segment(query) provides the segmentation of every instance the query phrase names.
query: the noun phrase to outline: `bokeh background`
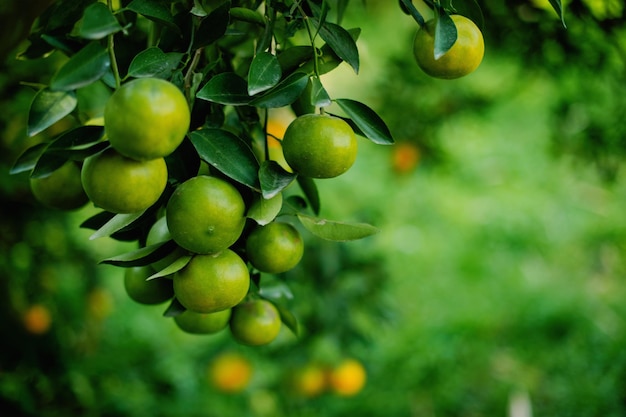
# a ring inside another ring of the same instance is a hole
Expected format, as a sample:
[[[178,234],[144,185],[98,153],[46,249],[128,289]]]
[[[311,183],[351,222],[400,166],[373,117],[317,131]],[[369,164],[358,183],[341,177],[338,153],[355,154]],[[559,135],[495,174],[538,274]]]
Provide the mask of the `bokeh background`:
[[[291,307],[306,331],[296,339],[286,328],[277,341],[261,349],[238,346],[226,332],[209,337],[184,334],[163,313],[167,305],[145,306],[134,303],[124,292],[121,268],[98,264],[99,260],[129,250],[129,245],[108,239],[89,240],[91,232],[78,226],[95,211],[91,206],[69,214],[42,208],[31,198],[26,175],[7,175],[19,152],[72,124],[67,119],[33,139],[26,139],[27,110],[35,90],[26,84],[48,79],[62,57],[26,62],[13,58],[23,45],[16,45],[4,57],[0,74],[1,189],[0,228],[0,415],[7,416],[461,416],[626,416],[626,181],[621,166],[626,148],[626,26],[623,1],[568,1],[565,29],[546,1],[482,1],[487,52],[483,64],[474,74],[456,81],[431,80],[412,61],[411,46],[417,24],[391,1],[352,2],[345,19],[349,26],[360,27],[361,72],[356,76],[348,66],[326,76],[323,83],[333,98],[356,98],[375,108],[388,124],[398,144],[382,148],[362,139],[356,165],[341,178],[318,181],[325,218],[370,222],[382,230],[375,236],[352,243],[328,243],[306,234],[306,255],[299,268],[275,279],[274,290],[292,292]],[[367,370],[367,384],[356,396],[344,397],[327,392],[311,397],[293,392],[292,373],[309,364],[334,364],[346,358],[357,358]],[[224,351],[242,354],[253,372],[244,390],[228,394],[210,381],[210,368]]]

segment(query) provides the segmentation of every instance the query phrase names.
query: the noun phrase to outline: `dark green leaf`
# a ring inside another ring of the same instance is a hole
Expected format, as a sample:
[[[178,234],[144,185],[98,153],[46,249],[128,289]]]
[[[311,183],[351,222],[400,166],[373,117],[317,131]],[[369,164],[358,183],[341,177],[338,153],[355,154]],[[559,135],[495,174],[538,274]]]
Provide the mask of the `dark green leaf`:
[[[262,298],[272,303],[278,310],[282,321],[294,334],[298,335],[298,324],[296,319],[292,312],[286,307],[289,300],[293,299],[293,294],[287,285],[281,282],[278,283],[268,286],[263,286],[260,291],[259,294]]]
[[[139,213],[123,214],[118,214],[113,217],[91,235],[89,239],[92,240],[103,237],[107,237],[124,228],[132,223],[138,219],[143,215],[143,212],[137,212]]]
[[[290,73],[297,69],[299,66],[312,59],[314,52],[313,48],[310,46],[293,46],[280,53],[277,57],[283,73],[286,74]]]
[[[423,17],[416,8],[413,4],[411,0],[400,0],[401,2],[401,6],[404,6],[404,10],[413,17],[420,27],[424,27],[425,21]]]
[[[296,318],[292,312],[286,307],[281,304],[275,305],[279,312],[282,323],[286,325],[294,334],[294,335],[298,335],[298,323]]]
[[[304,227],[313,234],[323,239],[341,242],[355,240],[367,237],[379,232],[380,230],[371,225],[363,223],[350,223],[333,221],[311,217],[300,213],[297,216]]]
[[[364,104],[354,100],[348,99],[337,99],[335,101],[353,121],[368,139],[377,144],[387,145],[395,143],[387,126],[377,113]]]
[[[247,90],[247,84],[245,80],[234,73],[221,73],[211,78],[200,90],[196,95],[197,98],[225,105],[244,105],[249,103],[250,99]]]
[[[261,163],[261,166],[259,172],[259,177],[262,193],[264,198],[269,199],[279,193],[289,185],[298,175],[286,171],[275,161],[268,160]]]
[[[355,41],[347,30],[336,24],[328,22],[324,22],[320,28],[319,33],[322,38],[332,49],[337,55],[340,58],[349,64],[357,74],[359,70],[359,55],[357,46]]]
[[[147,278],[147,280],[150,280],[168,276],[184,268],[189,262],[192,258],[192,255],[183,255],[175,260],[169,265],[165,268],[155,273]]]
[[[314,76],[310,78],[311,84],[311,95],[310,97],[311,105],[315,107],[326,107],[331,104],[331,100],[327,92],[323,86],[318,76]]]
[[[484,16],[480,6],[476,0],[468,0],[466,1],[458,2],[454,2],[454,9],[456,14],[459,14],[469,18],[471,20],[482,30],[484,27]]]
[[[31,178],[43,178],[49,176],[53,172],[57,170],[67,162],[69,158],[66,156],[54,153],[55,152],[44,152],[38,160],[31,174]]]
[[[164,25],[172,29],[178,33],[180,33],[180,29],[176,24],[168,6],[170,2],[166,2],[158,0],[133,0],[126,8],[137,13],[142,15],[148,19]]]
[[[200,158],[230,178],[256,191],[260,191],[260,186],[258,177],[259,163],[248,145],[235,135],[225,130],[211,128],[198,130],[191,133],[190,138]]]
[[[263,108],[276,108],[283,107],[292,103],[295,102],[307,85],[308,81],[308,74],[300,72],[295,72],[287,77],[273,88],[268,91],[263,95],[255,99],[250,102],[251,105]]]
[[[83,38],[95,40],[103,38],[110,34],[116,33],[122,29],[119,23],[104,3],[97,2],[86,8],[83,17],[79,32],[79,36]]]
[[[134,57],[129,67],[128,75],[136,78],[153,77],[166,79],[170,77],[172,73],[178,66],[184,54],[173,52],[165,53],[159,48],[155,46],[147,49],[141,52]]]
[[[435,25],[434,44],[434,58],[439,59],[453,46],[457,39],[457,31],[456,26],[448,14],[443,10],[436,7],[435,10],[438,11]]]
[[[262,225],[266,225],[273,221],[281,210],[282,206],[282,194],[277,192],[273,197],[265,198],[262,195],[256,194],[247,212],[246,216],[256,221],[257,224]]]
[[[88,126],[81,126],[70,130],[60,135],[48,145],[48,150],[81,150],[92,146],[102,140],[104,132],[104,127],[100,126]]]
[[[230,14],[231,18],[241,21],[256,24],[265,27],[265,20],[263,16],[259,12],[243,7],[232,7],[230,10]]]
[[[248,94],[251,96],[267,90],[275,86],[280,81],[282,74],[281,68],[278,60],[276,56],[267,52],[259,52],[254,58],[251,63],[248,75]]]
[[[9,172],[11,175],[33,170],[38,160],[45,150],[48,145],[44,143],[40,143],[33,146],[25,150],[17,159],[14,164],[11,168]]]
[[[202,20],[196,32],[192,49],[198,49],[210,45],[222,37],[226,32],[230,18],[229,11],[231,4],[229,0],[212,11],[204,18]]]
[[[297,179],[298,183],[304,194],[313,212],[317,215],[319,214],[321,208],[321,204],[317,187],[314,180],[311,178],[302,176],[298,176]]]
[[[74,90],[92,83],[98,80],[103,76],[110,66],[110,60],[106,49],[96,42],[92,42],[82,49],[59,69],[52,79],[50,88],[53,90]]]
[[[71,91],[52,91],[46,88],[41,90],[36,94],[30,107],[28,121],[27,134],[31,137],[39,133],[52,125],[73,111],[77,105],[77,101],[75,93]]]
[[[174,317],[186,311],[186,308],[175,298],[173,298],[171,303],[163,314],[163,316],[168,317]]]
[[[144,266],[149,265],[156,261],[162,259],[176,248],[176,244],[171,240],[170,241],[154,244],[129,252],[125,253],[100,261],[101,264],[107,264],[124,267]]]
[[[563,4],[561,0],[549,0],[549,2],[561,20],[562,23],[565,28],[566,26],[564,16],[564,9]]]

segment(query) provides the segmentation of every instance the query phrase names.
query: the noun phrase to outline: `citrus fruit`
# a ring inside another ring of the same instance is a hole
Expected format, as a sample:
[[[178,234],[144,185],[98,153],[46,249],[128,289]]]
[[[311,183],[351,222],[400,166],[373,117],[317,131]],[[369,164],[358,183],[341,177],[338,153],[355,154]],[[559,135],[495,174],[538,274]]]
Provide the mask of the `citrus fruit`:
[[[328,378],[329,384],[333,392],[341,396],[350,396],[355,395],[362,390],[366,381],[366,371],[362,364],[357,359],[345,359],[341,362],[329,372]]]
[[[255,346],[268,344],[278,336],[281,326],[281,320],[280,315],[277,309],[271,302],[261,299],[257,299],[244,302],[234,307],[232,313],[230,324],[231,333],[238,342],[246,345]]]
[[[88,198],[82,186],[80,168],[73,162],[69,161],[46,177],[30,178],[30,185],[33,195],[37,201],[49,207],[64,210],[71,210],[79,208],[83,206],[88,202]]]
[[[303,256],[304,244],[301,235],[295,227],[287,223],[273,222],[263,226],[257,227],[248,236],[246,240],[246,254],[251,264],[257,269],[262,272],[273,273],[281,273],[289,270],[296,266]]]
[[[420,150],[416,144],[409,142],[401,142],[394,146],[391,163],[393,170],[399,174],[405,174],[410,172],[416,168],[420,160]]]
[[[216,357],[212,362],[208,370],[209,379],[212,385],[221,391],[228,393],[236,393],[245,389],[248,385],[251,379],[253,371],[249,360],[239,354],[232,352],[225,352]]]
[[[174,316],[174,321],[180,329],[188,333],[195,334],[213,334],[223,329],[228,325],[231,314],[231,309],[227,309],[212,313],[198,313],[190,310],[186,310],[181,314]]]
[[[293,370],[290,379],[290,385],[295,393],[296,394],[303,397],[310,398],[320,395],[325,390],[327,386],[326,369],[320,365],[312,363],[308,363]]]
[[[138,266],[125,268],[124,279],[124,287],[129,297],[137,303],[149,305],[162,303],[172,298],[174,294],[172,281],[164,278],[146,279],[153,274],[153,270],[148,266]]]
[[[165,80],[153,78],[142,78],[128,82],[115,91],[106,103],[104,114],[104,122],[105,132],[112,146],[121,154],[137,160],[148,160],[164,157],[172,153],[182,142],[189,128],[190,122],[190,113],[188,104],[183,94],[176,86]]]
[[[482,33],[473,21],[461,15],[450,15],[457,29],[457,40],[447,52],[437,59],[435,58],[434,45],[434,37],[436,25],[436,20],[432,19],[426,22],[425,26],[419,29],[414,39],[413,52],[418,65],[425,73],[433,77],[445,79],[455,79],[466,75],[476,70],[482,61],[484,53],[484,41]]]
[[[166,215],[168,229],[175,242],[180,246],[192,252],[202,254],[215,253],[229,247],[238,239],[242,232],[245,224],[245,203],[239,191],[232,185],[224,180],[215,177],[205,176],[197,176],[186,181],[177,187],[167,204]]]
[[[50,312],[49,312],[48,308],[40,304],[33,304],[24,313],[22,317],[24,326],[27,331],[32,334],[39,335],[46,333],[49,329],[52,321]]]
[[[184,268],[174,274],[173,280],[175,296],[181,304],[189,310],[201,313],[212,313],[233,307],[243,300],[247,293],[250,285],[250,278],[248,269],[244,261],[233,251],[227,249],[217,254],[207,255],[195,255]]]
[[[98,207],[114,213],[131,213],[143,211],[151,206],[159,199],[167,183],[167,167],[163,158],[154,159],[149,161],[138,161],[123,156],[111,148],[107,149],[86,159],[81,172],[82,185],[89,199]]]
[[[287,163],[296,173],[307,177],[318,178],[331,178],[342,174],[348,170],[356,160],[357,152],[357,139],[351,127],[341,119],[327,115],[311,114],[306,114],[295,119],[287,128],[282,143],[284,156]]]

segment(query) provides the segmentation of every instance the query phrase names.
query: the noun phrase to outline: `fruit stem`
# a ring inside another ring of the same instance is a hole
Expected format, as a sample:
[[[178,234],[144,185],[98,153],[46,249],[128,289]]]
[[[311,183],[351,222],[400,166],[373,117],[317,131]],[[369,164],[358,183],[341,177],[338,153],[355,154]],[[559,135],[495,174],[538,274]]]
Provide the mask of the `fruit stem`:
[[[425,21],[423,17],[416,8],[413,4],[411,0],[401,0],[403,4],[420,27],[424,27],[425,25]]]
[[[189,67],[185,75],[184,80],[184,85],[185,95],[189,105],[191,109],[192,106],[192,100],[191,93],[192,79],[194,71],[198,64],[202,55],[203,48],[197,48],[195,52]]]
[[[114,49],[114,34],[110,34],[108,37],[108,44],[107,48],[109,53],[111,68],[114,76],[116,89],[120,87],[121,83],[121,80],[118,67]],[[112,0],[107,0],[107,5],[112,14],[113,12]]]
[[[297,6],[299,11],[303,18],[308,35],[313,51],[313,60],[314,72],[315,76],[319,78],[319,68],[318,55],[317,50],[315,46],[315,38],[317,34],[313,35],[310,22],[299,1]]]

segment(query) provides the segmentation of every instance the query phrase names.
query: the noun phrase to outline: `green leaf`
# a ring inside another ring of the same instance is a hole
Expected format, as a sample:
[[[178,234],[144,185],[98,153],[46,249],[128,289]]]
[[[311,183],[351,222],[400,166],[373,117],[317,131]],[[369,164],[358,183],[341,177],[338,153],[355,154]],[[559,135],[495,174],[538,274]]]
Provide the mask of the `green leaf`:
[[[279,193],[294,181],[297,175],[284,170],[276,161],[269,160],[267,161],[263,161],[259,170],[259,177],[262,193],[264,198],[269,199]]]
[[[400,0],[401,2],[401,7],[404,6],[404,10],[414,18],[414,19],[418,24],[418,26],[422,27],[425,25],[425,21],[423,17],[416,8],[413,4],[411,0]]]
[[[565,28],[567,26],[566,25],[564,17],[564,9],[563,4],[561,0],[549,0],[549,2],[561,20],[562,23]]]
[[[267,90],[275,86],[280,80],[282,76],[282,72],[280,64],[276,56],[267,52],[259,52],[254,58],[251,63],[248,75],[248,94],[252,96]]]
[[[70,130],[60,135],[48,145],[48,150],[74,150],[79,151],[90,147],[102,140],[104,132],[104,126],[92,126],[88,125],[86,126],[81,126]]]
[[[168,317],[174,317],[184,312],[187,309],[175,298],[173,298],[170,304],[163,314],[163,316]]]
[[[53,90],[74,90],[83,87],[96,81],[102,77],[110,67],[110,60],[107,50],[101,46],[98,42],[92,42],[82,49],[66,62],[52,78],[50,88]]]
[[[96,2],[86,8],[80,25],[79,36],[86,39],[96,40],[101,39],[122,29],[119,23],[105,4],[100,2]]]
[[[277,57],[283,73],[286,74],[290,73],[294,71],[303,64],[312,59],[314,55],[314,49],[310,46],[293,46],[281,52]]]
[[[385,123],[376,112],[364,104],[354,100],[348,99],[339,99],[334,100],[350,118],[365,136],[374,143],[384,145],[394,144],[394,140],[389,129]]]
[[[73,111],[77,105],[77,101],[75,93],[71,91],[52,91],[46,88],[39,91],[34,97],[29,110],[27,133],[29,137],[34,136],[52,125]]]
[[[192,255],[183,255],[175,260],[169,265],[165,268],[155,273],[147,278],[147,280],[150,280],[158,278],[165,277],[179,271],[185,267],[193,257]]]
[[[231,4],[228,0],[212,11],[204,18],[202,20],[196,32],[192,49],[198,49],[210,45],[222,37],[226,32],[230,18],[229,12]]]
[[[297,216],[304,227],[313,234],[323,239],[341,242],[355,240],[367,237],[379,232],[380,230],[371,225],[363,223],[350,223],[333,221],[312,217],[299,213]]]
[[[136,55],[131,62],[128,72],[129,76],[137,78],[153,77],[167,79],[171,76],[172,72],[177,68],[181,61],[183,54],[174,52],[165,53],[159,48],[155,46],[147,49]]]
[[[319,77],[314,76],[310,78],[311,84],[311,92],[310,101],[312,106],[317,107],[326,107],[330,105],[332,101],[331,101],[330,97],[320,81]]]
[[[469,18],[471,20],[483,31],[484,25],[484,16],[481,8],[477,1],[478,0],[468,0],[466,1],[458,2],[454,2],[454,9],[456,14],[459,14]]]
[[[453,46],[457,39],[457,31],[456,26],[448,14],[443,10],[437,7],[435,9],[437,18],[436,19],[434,39],[434,57],[436,60],[440,58]]]
[[[200,89],[196,95],[197,98],[225,105],[244,105],[251,101],[247,91],[247,84],[245,80],[234,73],[227,72],[218,74],[213,77]]]
[[[67,156],[61,155],[51,152],[44,152],[38,160],[31,174],[31,178],[44,178],[48,176],[53,172],[60,168],[67,162],[69,158]]]
[[[143,212],[137,212],[139,213],[121,214],[117,214],[91,235],[89,239],[92,240],[103,237],[107,237],[124,228],[132,223],[138,219],[143,215]]]
[[[259,164],[250,147],[237,136],[225,130],[211,128],[194,131],[190,135],[190,139],[194,146],[200,158],[230,178],[256,191],[260,191],[260,186],[258,176]]]
[[[296,319],[292,312],[286,307],[289,300],[293,299],[293,295],[289,287],[282,282],[281,282],[268,286],[263,286],[259,292],[260,297],[272,303],[277,309],[280,315],[282,321],[294,334],[298,335],[298,324]]]
[[[280,315],[282,323],[286,325],[294,334],[294,335],[298,335],[298,324],[297,320],[295,316],[288,308],[281,304],[274,303]]]
[[[166,2],[158,0],[134,0],[125,8],[142,15],[148,19],[166,26],[179,33],[181,32],[179,27],[175,23],[174,19],[169,8],[169,2]]]
[[[171,240],[169,241],[163,242],[151,245],[129,252],[128,252],[100,261],[101,264],[107,264],[117,266],[125,267],[144,266],[149,265],[158,260],[162,259],[176,248],[175,242]]]
[[[281,210],[282,206],[282,193],[278,193],[271,197],[266,199],[261,195],[255,194],[254,198],[247,213],[247,217],[252,219],[262,226],[268,224],[273,221]]]
[[[256,24],[260,26],[265,27],[266,22],[262,14],[256,11],[243,7],[232,7],[230,10],[230,14],[231,18],[241,21]]]
[[[308,74],[300,72],[295,72],[287,77],[274,87],[261,96],[251,101],[250,104],[257,107],[266,108],[277,108],[286,106],[296,101],[302,92],[306,88],[308,81]]]
[[[319,33],[322,39],[330,46],[337,56],[349,64],[357,74],[359,70],[359,55],[357,46],[355,41],[348,31],[342,27],[336,24],[324,21],[319,30]],[[318,27],[319,23],[314,19],[312,19]]]
[[[297,179],[298,183],[304,194],[313,212],[318,215],[321,209],[321,202],[319,197],[319,193],[315,181],[311,178],[302,176],[298,176]]]
[[[14,164],[11,168],[9,172],[12,175],[24,172],[31,171],[35,166],[38,160],[48,146],[44,143],[40,143],[33,146],[25,150],[17,159]]]

